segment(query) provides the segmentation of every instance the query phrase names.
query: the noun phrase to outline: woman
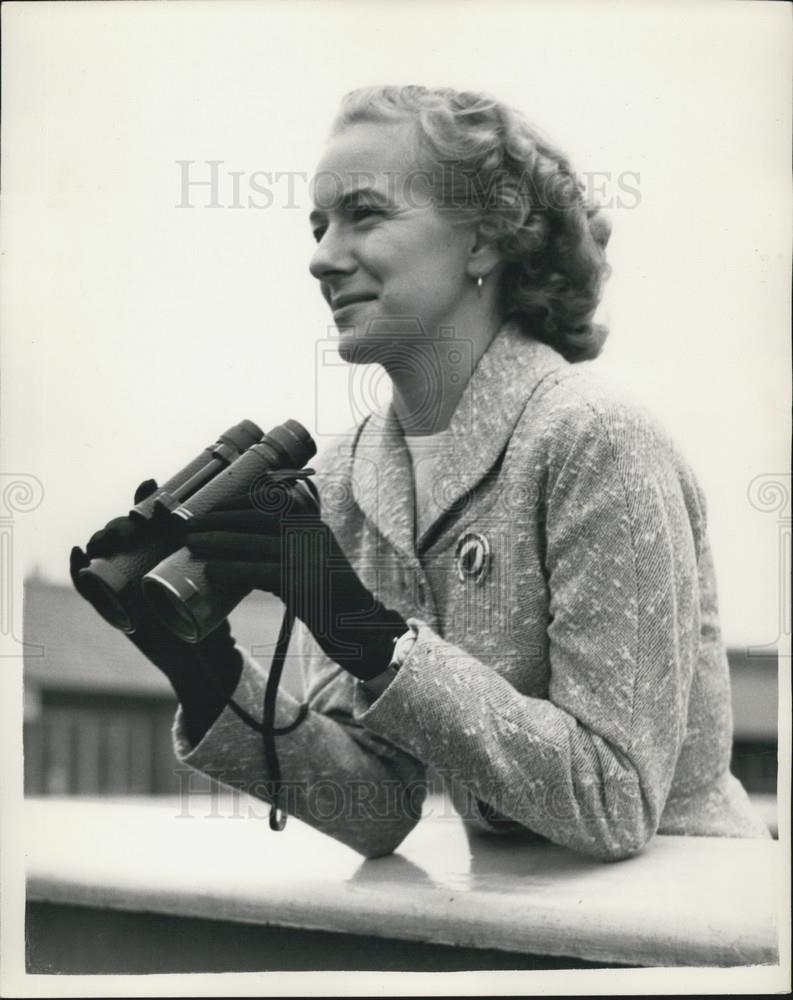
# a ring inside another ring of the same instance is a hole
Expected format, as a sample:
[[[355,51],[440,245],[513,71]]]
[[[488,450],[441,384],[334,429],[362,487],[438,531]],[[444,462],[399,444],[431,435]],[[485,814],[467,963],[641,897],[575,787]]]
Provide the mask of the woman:
[[[279,757],[289,796],[289,811],[369,857],[393,851],[418,820],[428,764],[442,774],[464,819],[479,830],[523,830],[604,860],[638,852],[654,833],[769,836],[729,768],[731,729],[728,664],[721,639],[703,496],[688,467],[652,421],[575,364],[598,354],[605,332],[591,322],[605,275],[608,226],[586,201],[567,161],[516,112],[481,95],[415,87],[355,91],[345,99],[316,175],[311,223],[317,245],[310,266],[334,315],[341,354],[349,363],[381,363],[393,383],[392,403],[327,449],[317,467],[322,518],[296,497],[288,511],[276,514],[250,498],[190,523],[186,541],[220,581],[227,577],[279,594],[290,602],[302,624],[297,638],[305,672],[305,706],[279,691],[276,715]],[[269,779],[258,735],[239,715],[259,716],[267,671],[235,647],[226,627],[195,649],[164,636],[153,623],[138,645],[169,674],[181,701],[174,735],[180,760],[233,786],[267,797]],[[91,556],[123,543],[119,527],[92,540]],[[214,686],[197,682],[196,657],[214,671]],[[283,544],[286,536],[316,540],[302,546]]]

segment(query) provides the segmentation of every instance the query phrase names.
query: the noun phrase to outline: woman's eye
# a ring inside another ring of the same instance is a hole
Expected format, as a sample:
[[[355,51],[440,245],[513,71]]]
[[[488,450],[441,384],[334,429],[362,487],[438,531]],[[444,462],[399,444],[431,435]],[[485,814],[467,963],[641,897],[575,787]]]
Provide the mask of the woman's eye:
[[[363,221],[368,217],[381,215],[383,214],[382,210],[370,206],[363,205],[355,207],[351,211],[351,216],[355,222]]]
[[[385,215],[384,209],[367,205],[360,205],[349,208],[348,219],[354,224],[367,221],[367,219]],[[321,225],[312,229],[312,236],[316,242],[320,242],[327,231],[327,225]]]

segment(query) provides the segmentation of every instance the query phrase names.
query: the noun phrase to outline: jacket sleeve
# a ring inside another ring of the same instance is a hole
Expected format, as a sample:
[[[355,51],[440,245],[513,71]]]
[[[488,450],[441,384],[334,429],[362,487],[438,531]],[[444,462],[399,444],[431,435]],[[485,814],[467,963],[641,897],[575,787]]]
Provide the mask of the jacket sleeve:
[[[547,647],[549,688],[547,700],[523,695],[491,667],[444,640],[425,624],[399,675],[374,702],[358,693],[357,718],[371,729],[463,783],[467,790],[507,817],[560,844],[605,859],[623,858],[639,851],[658,826],[685,733],[689,689],[698,647],[697,547],[690,517],[697,503],[681,487],[674,460],[647,421],[635,414],[616,410],[592,412],[572,431],[559,430],[549,447],[542,509],[548,601]]]
[[[323,655],[301,623],[296,622],[294,638],[304,674],[304,706],[281,686],[278,693],[275,727],[289,727],[305,711],[305,716],[291,732],[278,736],[276,744],[289,813],[370,858],[392,852],[418,821],[426,791],[425,769],[418,761],[355,721],[352,712],[356,680]],[[269,802],[271,798],[271,782],[264,763],[262,738],[228,707],[194,748],[186,737],[181,707],[177,712],[174,728],[174,747],[179,761],[233,788]],[[242,649],[244,663],[242,675],[232,699],[256,720],[261,720],[268,672]]]

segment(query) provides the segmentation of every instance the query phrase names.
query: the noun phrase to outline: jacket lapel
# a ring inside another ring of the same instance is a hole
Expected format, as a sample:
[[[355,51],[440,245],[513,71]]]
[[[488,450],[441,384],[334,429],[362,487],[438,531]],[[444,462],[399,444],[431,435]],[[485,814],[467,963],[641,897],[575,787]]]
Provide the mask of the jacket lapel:
[[[461,501],[496,464],[532,394],[547,375],[568,364],[554,349],[533,339],[512,324],[507,324],[496,336],[482,356],[460,400],[450,424],[450,441],[438,459],[434,480],[436,485],[429,499],[430,513],[426,528],[418,542],[419,551],[435,532],[437,524],[447,513],[459,507]]]
[[[389,404],[366,419],[355,446],[352,473],[352,487],[354,499],[366,517],[402,556],[407,564],[416,565],[415,538],[414,490],[411,459],[397,418]]]
[[[446,446],[438,457],[434,488],[429,499],[430,517],[416,548],[414,541],[415,530],[412,465],[399,422],[390,405],[372,416],[366,421],[357,442],[353,464],[353,494],[361,510],[410,564],[417,562],[416,549],[421,550],[441,519],[492,469],[507,443],[531,395],[547,375],[568,364],[554,349],[533,339],[509,322],[497,334],[481,358],[468,382],[451,421]]]

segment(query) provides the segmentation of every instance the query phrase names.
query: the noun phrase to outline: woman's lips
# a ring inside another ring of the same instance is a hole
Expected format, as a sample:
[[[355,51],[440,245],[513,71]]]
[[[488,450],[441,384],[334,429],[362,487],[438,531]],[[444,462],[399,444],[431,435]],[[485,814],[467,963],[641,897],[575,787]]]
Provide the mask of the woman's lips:
[[[372,296],[349,297],[344,296],[331,306],[334,316],[345,313],[358,306],[364,303],[374,301],[376,297]]]

